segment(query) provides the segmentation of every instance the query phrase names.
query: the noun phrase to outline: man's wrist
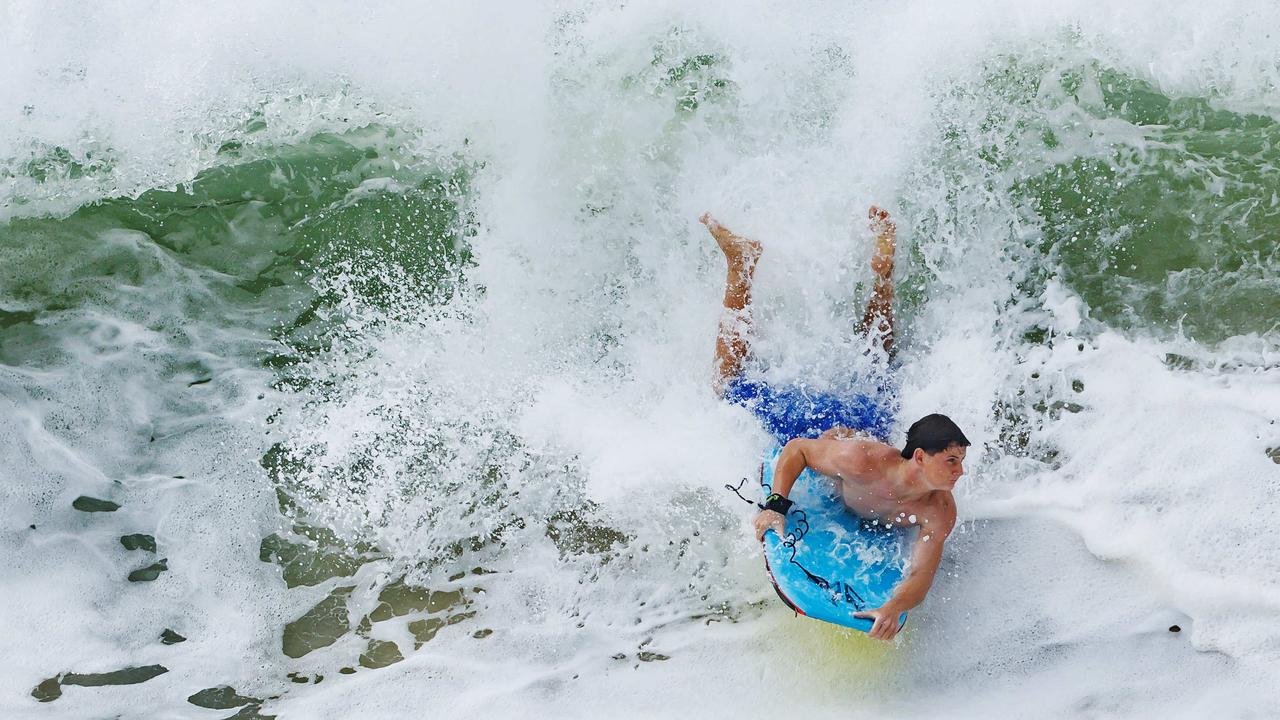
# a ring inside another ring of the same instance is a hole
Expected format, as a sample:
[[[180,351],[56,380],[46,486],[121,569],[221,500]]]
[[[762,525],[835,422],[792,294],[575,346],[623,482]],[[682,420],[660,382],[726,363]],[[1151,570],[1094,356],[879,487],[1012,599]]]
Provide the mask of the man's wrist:
[[[762,506],[762,510],[777,512],[785,516],[794,503],[778,493],[771,493],[765,500]]]
[[[887,614],[898,615],[910,609],[904,604],[891,599],[883,604],[879,609]]]

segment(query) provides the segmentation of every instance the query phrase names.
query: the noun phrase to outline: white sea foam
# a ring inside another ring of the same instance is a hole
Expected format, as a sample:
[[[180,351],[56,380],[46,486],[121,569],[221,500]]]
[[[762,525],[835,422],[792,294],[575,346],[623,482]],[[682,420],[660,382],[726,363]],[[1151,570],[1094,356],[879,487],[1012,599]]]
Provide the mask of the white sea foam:
[[[503,711],[519,716],[730,716],[803,711],[814,716],[1245,717],[1275,708],[1280,606],[1275,465],[1264,451],[1280,444],[1275,331],[1205,345],[1172,333],[1108,330],[1064,281],[1009,309],[1024,257],[1006,251],[1010,237],[1036,233],[1000,180],[967,163],[982,148],[984,115],[1029,112],[982,93],[981,64],[1001,55],[1042,59],[1055,68],[1097,60],[1175,94],[1207,97],[1223,108],[1280,115],[1273,7],[1262,4],[922,3],[857,7],[827,2],[786,8],[760,3],[427,7],[318,4],[173,6],[8,4],[4,17],[0,150],[0,218],[66,213],[87,201],[189,182],[230,139],[259,149],[374,122],[412,129],[422,152],[460,153],[476,165],[473,284],[484,287],[459,315],[431,314],[357,333],[351,354],[321,357],[314,372],[352,375],[327,405],[273,391],[256,361],[270,346],[261,318],[222,319],[202,287],[219,284],[124,233],[96,239],[103,257],[123,252],[149,268],[147,278],[105,279],[87,307],[42,328],[60,338],[56,370],[3,373],[5,592],[0,707],[18,717],[181,712],[186,695],[216,683],[278,699],[265,708],[284,717],[402,717],[419,707],[444,718]],[[856,350],[853,287],[869,279],[862,213],[874,201],[899,212],[905,271],[930,276],[927,301],[907,314],[902,420],[941,409],[975,441],[959,494],[962,517],[934,589],[896,650],[877,653],[859,640],[798,620],[773,600],[739,503],[720,487],[753,474],[765,437],[744,412],[720,404],[707,389],[723,262],[695,218],[705,209],[766,244],[758,275],[757,350],[775,374],[838,384]],[[357,574],[354,604],[369,607],[382,576],[517,517],[547,517],[564,498],[598,503],[598,519],[632,538],[611,562],[563,554],[535,527],[484,560],[500,573],[463,581],[483,591],[482,613],[466,632],[444,633],[396,666],[346,677],[332,672],[354,639],[294,663],[279,655],[280,629],[336,585],[288,591],[257,557],[257,541],[275,526],[273,489],[256,461],[276,436],[324,447],[321,467],[340,467],[398,419],[372,410],[391,406],[415,430],[457,429],[440,476],[493,462],[506,477],[504,511],[461,519],[439,511],[443,502],[483,499],[490,488],[463,485],[448,496],[404,494],[412,445],[380,447],[381,468],[360,492],[319,482],[316,515],[341,530],[366,533],[393,559]],[[1060,104],[1061,145],[1016,162],[1040,167],[1146,139],[1134,126]],[[140,687],[77,689],[38,711],[27,694],[44,677],[158,662],[172,671]],[[733,85],[689,114],[655,48],[671,57],[718,56],[710,74]],[[172,571],[146,589],[119,582],[138,563],[112,539],[129,531],[155,533]],[[997,401],[1032,418],[1026,452],[1006,451]],[[60,147],[85,170],[38,181],[21,168]],[[65,507],[79,494],[133,499],[114,515],[69,515]],[[203,363],[221,379],[192,401],[182,363]],[[159,648],[150,634],[178,620],[193,630],[188,644]],[[326,673],[324,684],[288,687],[278,677],[289,670]],[[1057,333],[1051,348],[1016,341],[1034,323]],[[715,602],[729,605],[734,623],[691,620]],[[60,254],[37,247],[28,260],[52,275]],[[157,427],[157,448],[119,428]],[[263,420],[277,406],[286,410],[271,439]],[[949,148],[942,126],[951,119],[962,138]],[[1162,362],[1169,352],[1193,359],[1190,369]],[[173,334],[148,330],[172,314]]]

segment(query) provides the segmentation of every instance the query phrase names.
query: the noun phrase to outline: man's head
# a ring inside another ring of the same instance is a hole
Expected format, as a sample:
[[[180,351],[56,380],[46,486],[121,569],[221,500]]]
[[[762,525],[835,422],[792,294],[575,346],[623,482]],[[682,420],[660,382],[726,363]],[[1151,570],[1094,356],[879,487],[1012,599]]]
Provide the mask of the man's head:
[[[908,430],[906,444],[901,453],[903,458],[920,464],[928,483],[940,489],[950,489],[963,473],[963,462],[966,450],[971,444],[956,424],[946,416],[939,414],[930,414],[913,423]]]

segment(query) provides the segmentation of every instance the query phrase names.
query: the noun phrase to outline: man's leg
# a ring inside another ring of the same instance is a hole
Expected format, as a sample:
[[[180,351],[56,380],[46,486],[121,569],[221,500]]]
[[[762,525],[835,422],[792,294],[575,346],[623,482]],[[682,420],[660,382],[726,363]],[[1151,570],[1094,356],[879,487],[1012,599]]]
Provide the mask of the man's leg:
[[[706,213],[699,218],[715,239],[727,260],[727,272],[723,303],[725,311],[720,323],[715,350],[715,371],[714,389],[718,395],[723,395],[726,385],[739,375],[749,350],[750,314],[751,294],[754,270],[762,251],[760,243],[735,235]]]
[[[881,344],[886,352],[892,353],[894,338],[894,322],[892,305],[894,292],[893,277],[896,228],[887,211],[872,205],[868,214],[872,231],[876,234],[876,247],[871,260],[871,267],[876,276],[871,297],[858,330],[875,343]]]

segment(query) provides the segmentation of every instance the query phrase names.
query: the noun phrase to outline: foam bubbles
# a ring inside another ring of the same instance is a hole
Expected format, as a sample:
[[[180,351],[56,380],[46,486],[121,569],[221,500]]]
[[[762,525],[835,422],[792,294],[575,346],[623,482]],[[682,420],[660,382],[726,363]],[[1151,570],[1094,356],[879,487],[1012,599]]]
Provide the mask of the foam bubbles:
[[[135,688],[72,689],[47,709],[57,713],[167,711],[208,682],[274,700],[264,712],[311,717],[393,716],[411,702],[447,716],[489,709],[659,715],[677,706],[740,713],[795,710],[797,702],[751,679],[788,665],[803,708],[815,714],[984,715],[1024,702],[1048,715],[1250,713],[1273,706],[1278,576],[1273,535],[1276,337],[1264,328],[1209,343],[1178,331],[1099,312],[1060,270],[1067,243],[1041,254],[1044,226],[1024,183],[1065,163],[1108,163],[1115,147],[1154,157],[1149,127],[1106,108],[1098,67],[1235,112],[1275,113],[1274,10],[1242,2],[1200,7],[1009,2],[975,6],[724,3],[491,7],[356,6],[19,8],[7,26],[0,108],[17,128],[0,139],[0,218],[63,217],[86,202],[142,192],[188,184],[200,171],[255,162],[288,145],[325,158],[324,133],[346,134],[347,166],[279,163],[264,185],[318,187],[324,198],[238,186],[182,210],[228,213],[164,245],[152,231],[83,225],[86,216],[3,225],[3,433],[17,481],[5,484],[8,614],[39,632],[4,649],[30,667],[6,676],[4,697],[24,697],[46,676],[164,663],[171,671]],[[860,216],[870,202],[889,204],[899,220],[904,419],[944,409],[974,442],[972,468],[957,490],[961,515],[932,591],[894,655],[792,616],[773,599],[739,502],[721,488],[753,475],[765,435],[709,391],[709,363],[723,275],[722,259],[695,219],[705,209],[766,245],[758,276],[755,350],[773,378],[809,376],[816,387],[847,383],[870,242]],[[318,227],[307,241],[413,237],[389,223],[325,221],[410,191],[445,166],[451,157],[471,175],[456,210],[470,256],[451,304],[404,290],[422,286],[351,249],[306,286],[279,257],[315,249],[303,242],[257,253],[232,250]],[[359,568],[290,589],[258,555],[261,538],[285,526],[263,457],[277,441],[311,464],[292,476],[300,503],[342,541],[366,543]],[[397,616],[359,628],[400,574],[474,603],[427,619]],[[331,597],[349,633],[297,660],[281,656],[282,629]],[[270,365],[281,328],[314,310],[315,342],[283,373]],[[388,643],[396,643],[402,662],[345,674],[361,655]],[[81,495],[121,501],[118,513],[76,513],[69,503]],[[122,579],[162,556],[170,568],[151,584]],[[156,558],[121,548],[119,536],[153,535]],[[189,638],[172,648],[156,641],[164,627]]]

